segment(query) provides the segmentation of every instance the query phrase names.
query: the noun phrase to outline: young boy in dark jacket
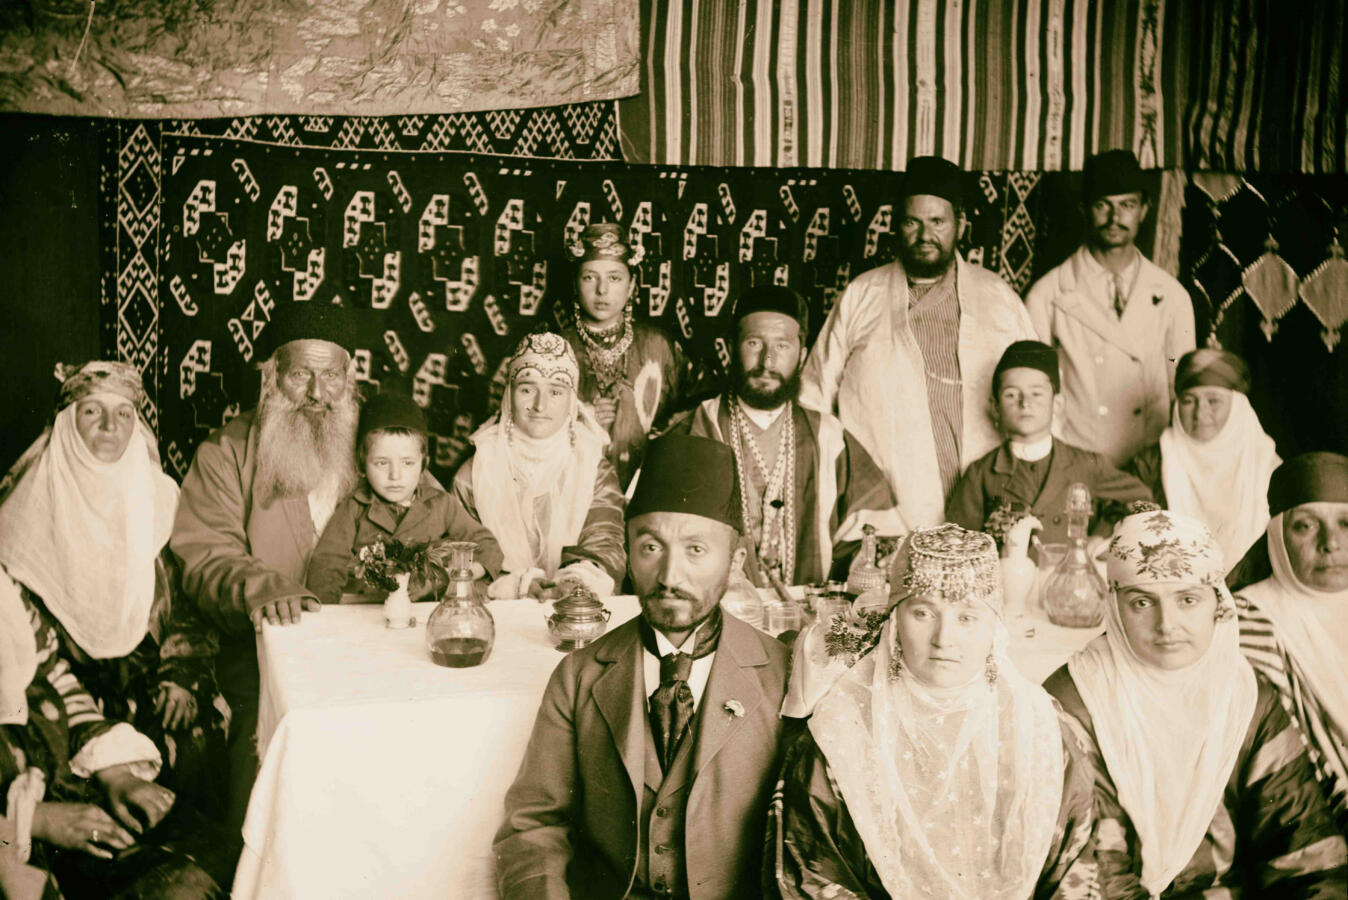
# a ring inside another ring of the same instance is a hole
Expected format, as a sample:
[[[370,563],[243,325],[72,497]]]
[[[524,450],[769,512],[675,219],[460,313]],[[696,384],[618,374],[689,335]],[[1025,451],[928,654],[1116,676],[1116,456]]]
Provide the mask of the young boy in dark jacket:
[[[339,603],[349,578],[353,575],[359,550],[377,540],[395,538],[407,545],[435,541],[471,541],[477,544],[474,566],[477,577],[498,575],[504,558],[494,535],[472,517],[453,494],[444,490],[428,472],[427,428],[423,412],[409,396],[384,392],[369,399],[361,409],[357,437],[357,449],[365,476],[355,490],[338,504],[315,548],[307,571],[306,584],[323,603]]]

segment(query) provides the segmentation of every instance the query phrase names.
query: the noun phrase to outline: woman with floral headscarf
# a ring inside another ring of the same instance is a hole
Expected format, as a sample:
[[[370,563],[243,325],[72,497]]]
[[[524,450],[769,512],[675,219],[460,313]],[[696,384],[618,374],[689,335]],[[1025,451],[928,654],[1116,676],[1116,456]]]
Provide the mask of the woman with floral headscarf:
[[[119,884],[138,897],[158,885],[178,884],[186,896],[208,896],[212,878],[168,846],[193,845],[180,851],[210,861],[216,886],[228,883],[238,843],[216,833],[198,846],[193,842],[211,831],[198,806],[177,796],[185,791],[201,802],[214,774],[207,749],[212,739],[223,760],[223,715],[213,704],[215,693],[206,634],[181,630],[184,610],[173,608],[173,580],[164,551],[176,507],[177,485],[160,470],[153,437],[135,411],[143,395],[137,370],[122,363],[92,362],[66,375],[54,421],[0,484],[0,619],[5,637],[0,650],[0,783],[27,854],[55,873],[66,896],[113,896]],[[192,635],[202,637],[205,649],[192,647]]]
[[[603,454],[609,439],[575,391],[580,376],[574,352],[562,337],[553,333],[528,334],[506,364],[507,381],[500,412],[471,436],[475,454],[455,474],[453,489],[466,510],[494,534],[504,554],[501,576],[488,589],[493,598],[541,596],[562,581],[578,582],[601,596],[610,595],[626,571],[624,500],[613,468]]]
[[[638,273],[645,249],[624,239],[622,227],[615,223],[597,223],[586,226],[568,248],[577,263],[574,321],[567,321],[561,332],[571,346],[580,364],[579,397],[592,407],[598,424],[607,431],[611,439],[606,455],[616,469],[621,485],[625,490],[641,463],[649,433],[660,428],[673,410],[683,376],[684,360],[677,344],[661,329],[645,322],[634,321],[633,308],[639,284]]]
[[[1302,743],[1272,689],[1242,658],[1234,603],[1223,582],[1224,564],[1216,540],[1201,522],[1169,511],[1132,514],[1119,523],[1106,556],[1111,593],[1106,603],[1106,630],[1044,684],[1078,722],[1096,767],[1096,851],[1102,894],[1108,898],[1197,897],[1219,888],[1233,896],[1295,898],[1345,897],[1348,851],[1316,783]]]
[[[1007,655],[1009,635],[1002,619],[998,555],[992,538],[951,524],[915,532],[895,563],[899,599],[876,636],[835,650],[849,656],[874,643],[817,703],[807,729],[787,751],[769,830],[770,888],[785,898],[902,898],[1013,900],[1089,894],[1089,858],[1083,854],[1091,832],[1093,775],[1049,695],[1018,673]]]

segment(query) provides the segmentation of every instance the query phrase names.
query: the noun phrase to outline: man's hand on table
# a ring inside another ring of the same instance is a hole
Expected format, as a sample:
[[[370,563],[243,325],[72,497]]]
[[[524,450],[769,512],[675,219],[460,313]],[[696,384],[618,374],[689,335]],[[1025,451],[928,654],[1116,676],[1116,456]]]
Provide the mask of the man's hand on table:
[[[302,611],[319,612],[322,608],[321,603],[314,597],[291,597],[265,604],[251,611],[250,617],[256,632],[261,632],[264,620],[274,625],[299,624]]]

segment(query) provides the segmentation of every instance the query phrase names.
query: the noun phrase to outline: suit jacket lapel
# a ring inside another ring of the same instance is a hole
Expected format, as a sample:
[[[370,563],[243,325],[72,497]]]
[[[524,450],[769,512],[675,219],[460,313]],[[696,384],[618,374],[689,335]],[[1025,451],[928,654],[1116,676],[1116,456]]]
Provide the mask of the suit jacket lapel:
[[[605,672],[595,681],[592,692],[596,704],[608,726],[617,751],[622,759],[639,803],[645,776],[646,735],[649,725],[645,715],[644,673],[640,664],[642,650],[635,620],[615,631],[615,637],[625,630],[622,640],[614,640],[595,656],[597,660],[608,664]]]
[[[730,616],[725,616],[719,644],[699,707],[699,718],[694,760],[688,777],[693,778],[710,763],[751,717],[763,714],[760,707],[766,702],[760,682],[752,670],[768,664],[768,659],[751,627]],[[735,709],[742,710],[743,715],[736,715]],[[777,716],[777,710],[771,710],[771,716]]]

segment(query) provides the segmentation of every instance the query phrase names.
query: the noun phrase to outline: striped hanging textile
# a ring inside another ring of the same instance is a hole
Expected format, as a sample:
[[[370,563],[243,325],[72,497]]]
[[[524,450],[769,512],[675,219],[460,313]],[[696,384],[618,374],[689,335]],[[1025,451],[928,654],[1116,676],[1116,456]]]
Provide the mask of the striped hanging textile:
[[[1187,21],[1177,0],[701,0],[680,3],[641,0],[644,53],[641,95],[619,103],[624,153],[627,161],[683,165],[791,166],[901,169],[912,155],[935,154],[960,162],[966,170],[1079,170],[1088,156],[1106,148],[1131,147],[1147,169],[1179,165],[1185,81],[1181,55]]]
[[[1324,0],[1290,5],[1280,0],[1224,0],[1220,3],[1192,3],[1192,24],[1185,29],[1191,37],[1188,111],[1185,124],[1188,168],[1222,171],[1341,173],[1348,170],[1348,61],[1348,0]]]

